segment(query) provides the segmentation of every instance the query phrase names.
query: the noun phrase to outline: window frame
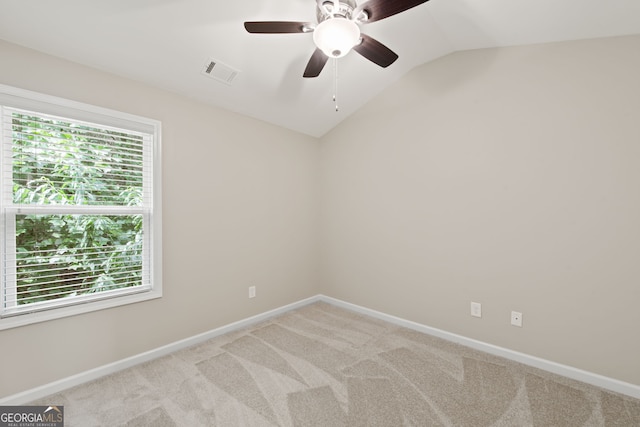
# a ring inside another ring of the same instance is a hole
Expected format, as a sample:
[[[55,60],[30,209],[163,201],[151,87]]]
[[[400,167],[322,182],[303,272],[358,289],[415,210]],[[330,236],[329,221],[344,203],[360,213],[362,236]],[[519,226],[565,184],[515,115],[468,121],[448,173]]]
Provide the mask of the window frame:
[[[151,264],[149,282],[151,287],[143,287],[132,292],[108,292],[95,298],[79,298],[71,303],[67,301],[59,304],[52,303],[35,311],[26,310],[16,313],[0,316],[0,330],[131,304],[156,299],[162,297],[162,193],[161,122],[157,120],[18,88],[0,84],[0,119],[4,115],[4,108],[16,108],[44,114],[54,115],[74,121],[82,121],[149,134],[152,139],[151,147],[152,175],[152,203],[145,222],[148,222],[149,245],[147,247],[149,254],[148,260]],[[6,280],[5,275],[7,270],[6,255],[11,241],[15,242],[15,234],[11,236],[4,236],[7,224],[19,210],[8,197],[0,197],[0,225],[3,236],[0,240],[0,293],[4,294]],[[4,121],[0,120],[0,167],[3,167],[6,154],[4,137],[5,137]],[[109,215],[108,208],[99,214]],[[0,301],[4,301],[3,295],[0,295]],[[7,194],[3,191],[0,195]]]

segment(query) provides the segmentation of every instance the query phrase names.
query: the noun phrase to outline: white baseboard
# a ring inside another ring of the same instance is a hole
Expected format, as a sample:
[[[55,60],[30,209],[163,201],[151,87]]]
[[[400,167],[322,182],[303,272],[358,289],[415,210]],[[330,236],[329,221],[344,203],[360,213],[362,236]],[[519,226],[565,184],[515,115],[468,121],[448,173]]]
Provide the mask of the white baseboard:
[[[78,374],[29,390],[0,399],[0,405],[18,405],[25,404],[122,370],[166,355],[203,342],[212,338],[256,324],[295,309],[320,301],[379,319],[488,353],[531,366],[569,378],[629,396],[640,400],[640,386],[621,381],[529,355],[468,338],[380,312],[323,295],[318,295],[265,312],[170,344]]]
[[[0,399],[0,405],[23,405],[84,383],[106,376],[128,368],[201,343],[212,338],[259,323],[292,310],[311,304],[320,300],[320,294],[300,301],[277,308],[203,333],[121,360],[105,365],[32,389],[6,397]]]
[[[640,400],[640,386],[554,362],[487,343],[414,322],[326,296],[320,295],[318,300],[349,310],[366,315],[433,336],[437,337],[494,355],[498,356],[575,380],[635,398]]]

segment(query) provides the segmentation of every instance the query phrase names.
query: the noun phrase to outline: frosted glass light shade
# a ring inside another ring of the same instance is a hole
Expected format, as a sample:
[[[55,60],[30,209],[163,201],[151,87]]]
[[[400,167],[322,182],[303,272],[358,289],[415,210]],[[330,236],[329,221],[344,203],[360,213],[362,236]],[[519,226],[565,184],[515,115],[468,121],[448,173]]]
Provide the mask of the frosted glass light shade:
[[[358,43],[360,36],[360,29],[356,23],[345,18],[332,18],[321,22],[315,29],[313,35],[313,39],[317,47],[323,51],[328,56],[334,58],[339,58],[344,56],[350,51],[352,47]]]

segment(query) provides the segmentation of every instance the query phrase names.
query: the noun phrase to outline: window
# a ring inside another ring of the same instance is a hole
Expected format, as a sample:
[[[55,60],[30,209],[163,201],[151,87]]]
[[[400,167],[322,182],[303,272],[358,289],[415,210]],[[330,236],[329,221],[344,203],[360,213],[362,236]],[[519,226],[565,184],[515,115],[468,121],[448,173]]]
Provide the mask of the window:
[[[0,85],[0,202],[2,235],[0,245],[0,329],[161,297],[160,125],[157,121],[103,109]]]

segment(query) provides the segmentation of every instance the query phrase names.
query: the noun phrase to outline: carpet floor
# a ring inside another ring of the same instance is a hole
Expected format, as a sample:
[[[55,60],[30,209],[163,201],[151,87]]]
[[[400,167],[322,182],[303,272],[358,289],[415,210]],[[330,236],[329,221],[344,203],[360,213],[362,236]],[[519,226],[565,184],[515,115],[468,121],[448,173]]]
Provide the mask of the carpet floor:
[[[487,354],[324,303],[316,303],[241,330],[212,339],[201,344],[64,391],[32,403],[46,405],[64,405],[66,427],[113,426],[320,426],[324,427],[379,426],[524,426],[543,427],[640,426],[640,401]]]

